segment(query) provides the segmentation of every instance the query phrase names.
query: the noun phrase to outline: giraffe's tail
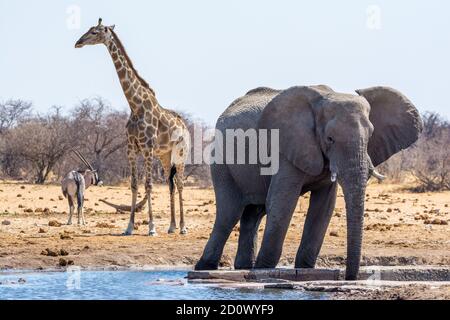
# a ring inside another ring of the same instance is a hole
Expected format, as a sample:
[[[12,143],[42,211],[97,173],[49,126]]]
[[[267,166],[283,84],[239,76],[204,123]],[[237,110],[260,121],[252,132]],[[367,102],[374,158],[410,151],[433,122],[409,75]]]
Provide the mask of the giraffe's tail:
[[[100,199],[100,201],[114,208],[119,212],[131,212],[131,206],[123,205],[116,205],[112,203],[102,199]],[[136,205],[135,211],[137,212],[141,212],[144,208],[147,202],[148,198],[147,193],[144,198],[139,202]]]

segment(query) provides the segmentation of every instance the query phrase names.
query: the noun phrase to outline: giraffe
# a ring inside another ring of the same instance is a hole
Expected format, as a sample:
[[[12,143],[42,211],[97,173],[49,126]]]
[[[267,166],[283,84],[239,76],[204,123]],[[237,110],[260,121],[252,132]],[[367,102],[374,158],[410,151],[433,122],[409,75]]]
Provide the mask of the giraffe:
[[[156,98],[154,90],[147,83],[137,72],[122,43],[114,31],[115,26],[103,26],[101,17],[97,25],[90,28],[75,44],[76,49],[88,45],[105,44],[111,56],[119,78],[122,88],[131,110],[131,114],[126,127],[127,139],[127,153],[129,165],[131,169],[131,183],[132,197],[129,224],[123,235],[129,235],[133,233],[134,227],[138,187],[137,166],[137,155],[143,155],[145,166],[145,196],[138,206],[144,204],[147,200],[149,220],[149,235],[153,236],[157,234],[152,211],[152,165],[154,157],[160,159],[164,172],[164,177],[168,181],[170,196],[171,220],[168,233],[174,233],[177,229],[175,214],[175,187],[179,192],[180,222],[180,234],[187,234],[184,217],[183,206],[183,184],[184,166],[188,155],[189,145],[188,130],[181,116],[175,112],[161,107]]]

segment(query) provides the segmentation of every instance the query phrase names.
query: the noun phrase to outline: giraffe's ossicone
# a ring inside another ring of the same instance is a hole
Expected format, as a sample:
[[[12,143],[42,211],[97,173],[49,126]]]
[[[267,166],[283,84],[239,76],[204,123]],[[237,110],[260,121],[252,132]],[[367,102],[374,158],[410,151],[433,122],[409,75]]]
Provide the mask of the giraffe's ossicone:
[[[187,127],[181,116],[175,112],[161,107],[156,99],[155,92],[137,72],[122,43],[114,31],[114,26],[104,26],[100,18],[97,26],[91,27],[75,44],[76,49],[88,45],[105,44],[111,56],[119,78],[122,88],[131,110],[131,114],[126,127],[127,139],[127,153],[131,172],[132,206],[120,206],[104,201],[118,210],[131,212],[129,224],[124,234],[131,235],[134,229],[135,212],[142,209],[143,205],[148,204],[149,222],[149,235],[157,235],[153,217],[151,198],[152,186],[152,167],[154,156],[160,160],[163,168],[165,177],[169,184],[171,213],[171,220],[169,233],[175,232],[177,228],[175,218],[175,192],[177,188],[179,195],[180,217],[180,233],[185,234],[187,231],[184,219],[183,202],[183,179],[185,162],[188,156],[190,147],[189,135]],[[138,179],[136,158],[139,154],[143,155],[145,163],[146,191],[144,199],[137,204]]]

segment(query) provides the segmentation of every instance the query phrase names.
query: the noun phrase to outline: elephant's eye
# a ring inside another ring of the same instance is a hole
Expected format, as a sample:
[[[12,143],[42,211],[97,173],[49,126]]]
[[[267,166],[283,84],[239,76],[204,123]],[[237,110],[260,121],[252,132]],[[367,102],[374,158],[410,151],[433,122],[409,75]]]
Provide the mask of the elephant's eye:
[[[330,144],[334,144],[334,139],[331,137],[327,137],[326,139],[329,145]]]

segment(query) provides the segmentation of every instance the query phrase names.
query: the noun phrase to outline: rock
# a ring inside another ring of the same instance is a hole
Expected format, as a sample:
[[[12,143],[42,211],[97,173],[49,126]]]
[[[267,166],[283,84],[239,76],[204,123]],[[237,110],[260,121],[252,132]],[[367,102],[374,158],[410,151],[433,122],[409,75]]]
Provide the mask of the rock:
[[[40,213],[43,212],[43,209],[41,208],[37,208],[33,211],[36,213]]]
[[[392,210],[393,209],[389,208],[387,210],[388,213],[392,212]]]
[[[20,189],[25,189],[25,186],[21,186]]]
[[[19,198],[23,196],[21,194],[17,194],[17,198],[18,196]]]
[[[60,254],[57,251],[47,248],[41,252],[41,255],[49,256],[54,257],[56,257]]]
[[[18,207],[20,209],[24,208],[25,207],[21,204],[19,204]]]
[[[12,223],[8,220],[3,220],[2,223],[2,225],[9,225]]]
[[[67,251],[64,249],[60,249],[59,255],[60,254],[61,256],[65,256],[69,255],[68,251]]]
[[[97,228],[115,228],[115,226],[113,225],[111,225],[105,222],[98,222],[96,225]]]
[[[46,229],[40,228],[38,232],[39,233],[45,233],[48,231],[44,230]]]
[[[48,225],[52,227],[60,227],[62,224],[55,220],[52,220],[48,222]]]
[[[63,196],[59,196],[58,199],[60,200],[64,200],[64,197]]]
[[[64,258],[60,258],[58,264],[63,267],[68,265],[67,259],[66,261]]]
[[[43,200],[44,198],[43,197],[39,197],[39,200]]]
[[[50,213],[50,209],[48,208],[44,208],[43,213],[49,214]]]
[[[19,284],[23,284],[27,282],[26,281],[24,278],[19,278],[18,281]]]
[[[32,213],[35,211],[33,209],[29,208],[23,210],[25,211],[23,212],[28,213]]]
[[[63,240],[69,240],[73,239],[70,235],[66,234],[60,234],[60,239]]]
[[[148,225],[149,224],[148,220],[143,220],[142,223],[142,225]]]
[[[431,220],[429,219],[424,221],[424,224],[441,225],[448,225],[448,222],[444,220],[438,219]]]
[[[329,234],[330,236],[335,237],[339,237],[339,235],[337,231],[331,231]]]

